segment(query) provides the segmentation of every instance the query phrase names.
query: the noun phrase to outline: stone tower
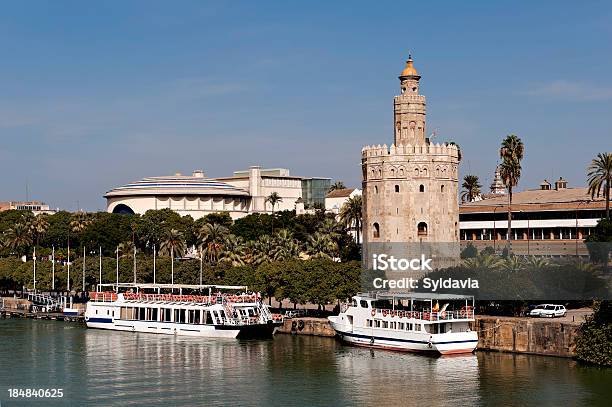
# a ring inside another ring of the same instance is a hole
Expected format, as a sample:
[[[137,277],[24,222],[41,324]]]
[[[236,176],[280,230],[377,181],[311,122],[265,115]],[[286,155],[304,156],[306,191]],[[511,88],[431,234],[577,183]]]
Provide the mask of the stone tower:
[[[419,82],[421,77],[414,67],[411,56],[400,76],[400,95],[394,97],[394,143],[389,147],[385,145],[366,146],[362,150],[363,218],[364,259],[366,267],[371,265],[371,253],[386,247],[396,251],[397,247],[414,248],[426,242],[435,253],[437,246],[443,244],[452,248],[440,257],[453,258],[459,254],[458,168],[460,157],[458,147],[451,143],[434,144],[425,136],[426,120],[426,109],[425,96],[419,94]],[[449,265],[448,260],[443,265]]]

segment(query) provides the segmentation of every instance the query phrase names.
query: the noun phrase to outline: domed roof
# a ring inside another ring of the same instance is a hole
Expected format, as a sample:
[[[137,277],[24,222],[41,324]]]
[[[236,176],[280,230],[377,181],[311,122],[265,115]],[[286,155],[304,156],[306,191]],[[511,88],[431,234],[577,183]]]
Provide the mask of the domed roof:
[[[248,191],[215,179],[205,178],[203,174],[199,172],[191,176],[176,175],[172,176],[146,177],[139,181],[127,184],[113,189],[107,192],[105,197],[139,195],[218,195],[249,196]]]
[[[402,72],[400,76],[419,76],[418,72],[417,71],[414,67],[413,62],[411,55],[409,55],[409,57],[407,61],[406,62],[406,66],[404,70]]]

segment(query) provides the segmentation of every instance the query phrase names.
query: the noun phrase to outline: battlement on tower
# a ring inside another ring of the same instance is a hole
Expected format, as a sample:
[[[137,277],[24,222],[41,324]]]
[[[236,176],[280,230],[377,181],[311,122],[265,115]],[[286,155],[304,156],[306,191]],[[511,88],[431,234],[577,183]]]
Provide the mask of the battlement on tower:
[[[389,148],[386,144],[380,145],[364,146],[362,149],[362,158],[395,155],[400,155],[404,156],[409,155],[421,156],[429,154],[430,155],[445,155],[459,159],[459,150],[457,146],[453,144],[441,143],[434,143],[432,144],[415,145],[407,144],[402,144],[398,145],[392,144]]]

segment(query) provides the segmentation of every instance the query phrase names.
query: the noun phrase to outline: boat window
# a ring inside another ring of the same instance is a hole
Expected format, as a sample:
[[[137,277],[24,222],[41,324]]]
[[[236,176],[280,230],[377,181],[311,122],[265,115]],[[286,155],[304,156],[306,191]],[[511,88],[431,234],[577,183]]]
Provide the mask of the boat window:
[[[398,324],[398,329],[400,330],[404,330],[404,326],[405,324],[401,322],[399,323]]]
[[[158,320],[158,309],[156,308],[152,308],[151,313],[151,320],[156,321]]]
[[[379,320],[375,320],[375,327],[380,328],[381,326],[381,321]]]
[[[95,312],[96,316],[98,314],[98,310],[96,308]]]
[[[180,320],[179,309],[174,309],[173,315],[174,313],[174,317],[173,321],[176,323],[178,323]]]
[[[382,321],[382,328],[389,328],[389,324],[388,321]]]
[[[414,324],[414,331],[421,331],[421,325],[419,324]]]
[[[407,323],[406,326],[406,330],[408,331],[412,331],[413,329],[413,324],[411,323]]]
[[[390,324],[390,328],[392,329],[396,329],[396,322],[391,322]]]
[[[140,320],[145,320],[146,318],[146,309],[141,307],[142,308],[138,308],[138,315],[137,319]]]
[[[206,324],[211,325],[213,324],[213,320],[212,317],[211,312],[204,311],[205,313],[205,318]]]
[[[162,309],[161,316],[161,321],[167,322],[171,322],[172,312],[172,310],[168,308],[164,308],[166,309]]]
[[[360,306],[363,308],[368,308],[368,302],[364,300],[361,300],[360,302]]]
[[[391,303],[389,300],[379,300],[375,301],[373,307],[379,309],[388,309],[392,308]]]

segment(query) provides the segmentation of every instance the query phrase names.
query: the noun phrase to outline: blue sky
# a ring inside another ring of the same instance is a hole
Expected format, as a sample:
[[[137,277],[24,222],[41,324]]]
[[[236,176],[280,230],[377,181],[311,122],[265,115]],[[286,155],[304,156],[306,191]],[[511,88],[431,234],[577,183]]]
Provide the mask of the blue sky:
[[[0,200],[25,199],[27,183],[30,198],[42,199],[55,208],[99,210],[106,206],[102,196],[109,188],[147,176],[203,169],[210,176],[223,176],[252,165],[290,168],[294,175],[328,176],[352,186],[360,185],[360,149],[365,144],[392,143],[392,97],[398,93],[398,76],[410,51],[421,74],[421,90],[428,98],[428,132],[436,130],[436,141],[453,140],[462,146],[461,176],[475,172],[487,186],[491,180],[501,139],[510,132],[520,136],[527,147],[519,189],[532,188],[544,178],[564,176],[572,187],[585,184],[585,168],[595,153],[612,150],[612,9],[609,2],[519,2],[515,1],[449,2],[338,2],[201,2],[107,1],[101,2],[37,1],[4,3],[0,15],[0,174]]]

